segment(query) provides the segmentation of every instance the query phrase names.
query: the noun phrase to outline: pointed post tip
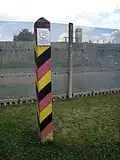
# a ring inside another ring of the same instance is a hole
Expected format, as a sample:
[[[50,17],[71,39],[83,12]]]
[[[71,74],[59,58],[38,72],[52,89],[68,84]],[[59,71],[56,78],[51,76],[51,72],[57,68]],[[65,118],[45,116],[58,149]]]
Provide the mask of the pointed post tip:
[[[40,22],[49,23],[49,21],[43,17],[39,18],[36,22]]]

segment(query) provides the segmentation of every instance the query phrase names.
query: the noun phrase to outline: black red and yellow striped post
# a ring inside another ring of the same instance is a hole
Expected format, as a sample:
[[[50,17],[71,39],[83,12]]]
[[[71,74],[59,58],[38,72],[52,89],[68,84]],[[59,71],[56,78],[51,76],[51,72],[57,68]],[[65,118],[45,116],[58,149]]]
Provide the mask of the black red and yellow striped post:
[[[34,24],[34,33],[35,35],[34,48],[35,62],[36,66],[35,70],[36,76],[35,80],[36,90],[37,108],[37,115],[39,130],[39,139],[43,142],[47,140],[53,140],[53,133],[52,114],[52,94],[51,90],[52,86],[51,81],[51,53],[50,26],[50,22],[48,21],[44,18],[39,18]]]

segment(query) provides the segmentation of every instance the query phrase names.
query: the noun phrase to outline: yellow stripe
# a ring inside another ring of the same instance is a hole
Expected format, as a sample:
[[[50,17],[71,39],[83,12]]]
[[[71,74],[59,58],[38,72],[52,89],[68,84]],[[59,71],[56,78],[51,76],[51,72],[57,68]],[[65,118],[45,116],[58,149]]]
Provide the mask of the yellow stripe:
[[[52,104],[49,104],[48,106],[43,109],[40,113],[40,118],[39,116],[40,124],[52,111]]]
[[[34,39],[34,47],[36,53],[36,41]]]
[[[40,46],[36,45],[35,40],[34,42],[34,46],[36,53],[37,58],[38,57],[47,50],[50,46]]]
[[[51,70],[50,70],[38,82],[36,81],[37,82],[36,84],[37,84],[38,92],[40,92],[51,81]],[[38,80],[36,79],[36,80]]]

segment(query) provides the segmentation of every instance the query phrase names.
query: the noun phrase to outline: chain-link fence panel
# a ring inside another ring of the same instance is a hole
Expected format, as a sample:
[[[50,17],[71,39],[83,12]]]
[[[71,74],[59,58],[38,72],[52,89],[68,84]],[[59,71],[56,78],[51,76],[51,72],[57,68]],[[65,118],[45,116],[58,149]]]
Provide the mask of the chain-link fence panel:
[[[13,98],[30,97],[34,97],[35,95],[35,77],[34,73],[35,69],[34,56],[34,44],[33,42],[29,42],[23,41],[25,42],[15,41],[7,42],[3,41],[5,42],[0,42],[0,99]],[[67,46],[68,44],[64,42],[66,35],[68,38],[68,25],[64,24],[51,24],[51,31],[52,29],[51,36],[52,41],[51,45],[52,65],[52,90],[53,94],[66,94],[67,92],[67,86],[68,79],[67,75],[68,69],[68,57]],[[11,22],[10,26],[13,23]]]

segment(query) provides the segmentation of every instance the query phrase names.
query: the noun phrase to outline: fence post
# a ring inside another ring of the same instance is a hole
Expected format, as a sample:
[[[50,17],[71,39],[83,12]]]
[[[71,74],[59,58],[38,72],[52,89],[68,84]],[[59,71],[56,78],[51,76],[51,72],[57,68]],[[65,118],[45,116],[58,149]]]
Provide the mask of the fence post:
[[[51,80],[51,53],[50,26],[50,22],[45,19],[43,17],[39,19],[34,23],[34,33],[35,37],[34,46],[34,52],[36,68],[35,69],[36,76],[35,79],[36,91],[37,109],[37,115],[39,130],[38,135],[40,140],[43,142],[47,140],[52,140],[53,138],[53,133],[52,114],[52,105]]]
[[[72,72],[73,68],[72,61],[72,52],[73,38],[73,23],[69,23],[69,28],[68,33],[69,37],[68,48],[68,98],[71,99],[72,97]]]

